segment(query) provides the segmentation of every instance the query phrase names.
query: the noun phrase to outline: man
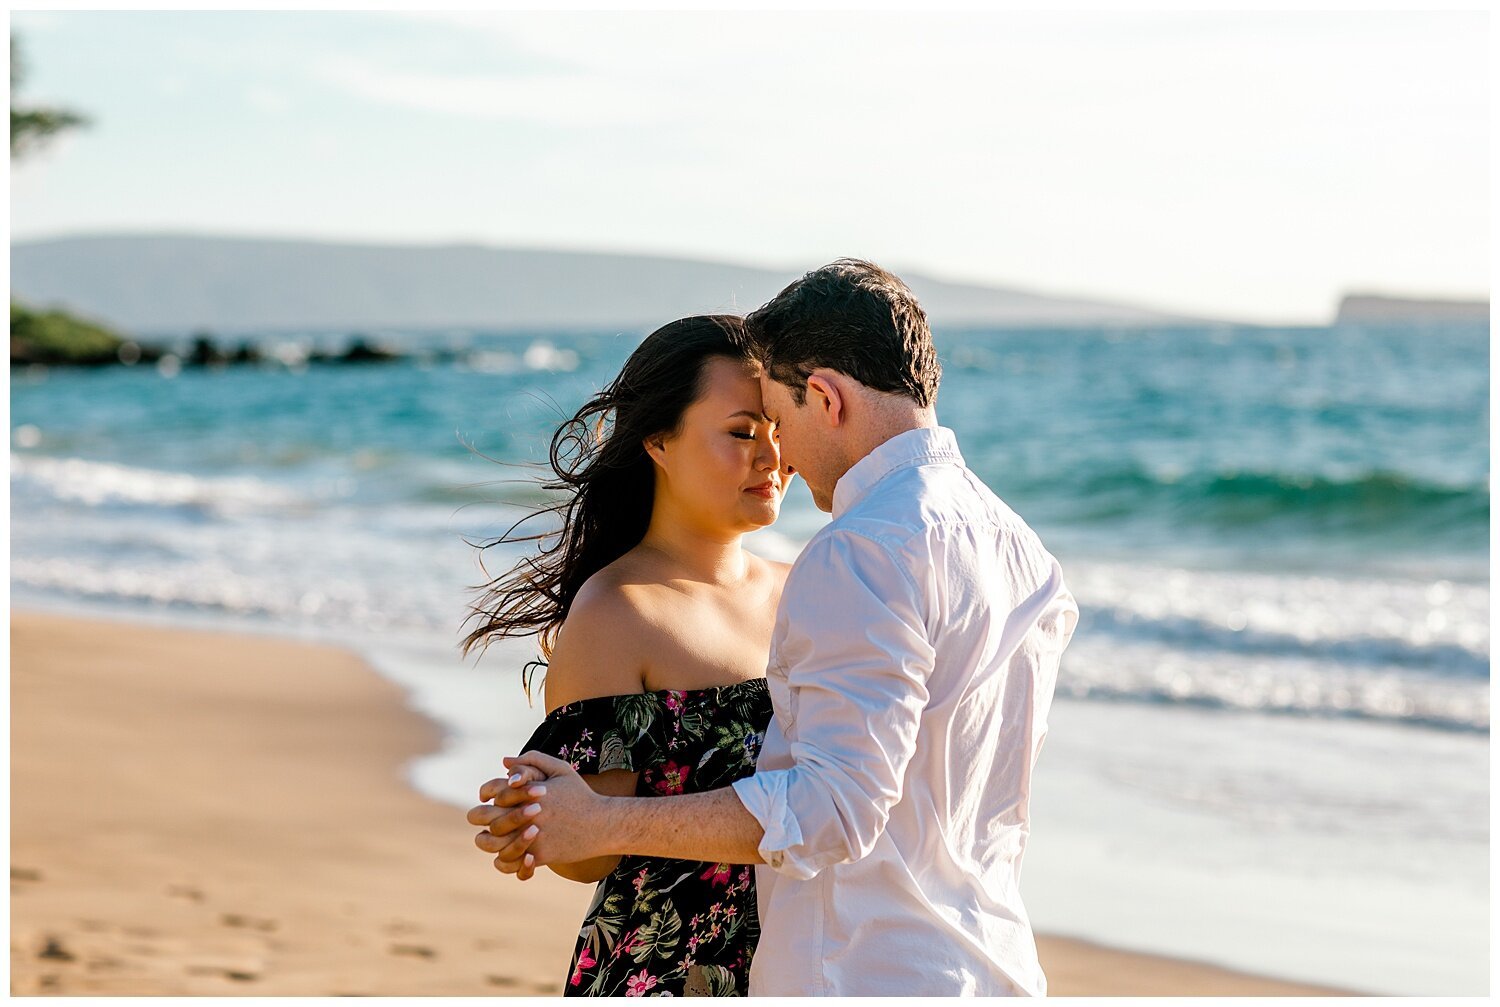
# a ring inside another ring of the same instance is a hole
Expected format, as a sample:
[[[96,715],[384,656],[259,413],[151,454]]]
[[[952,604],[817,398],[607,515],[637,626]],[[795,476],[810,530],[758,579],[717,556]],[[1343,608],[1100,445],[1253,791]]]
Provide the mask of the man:
[[[941,373],[924,313],[902,281],[867,261],[841,260],[804,276],[746,319],[762,361],[763,410],[780,431],[782,463],[799,473],[832,521],[810,541],[788,575],[773,635],[767,681],[775,713],[753,775],[719,791],[673,797],[617,798],[596,795],[565,763],[534,752],[505,762],[513,777],[486,783],[468,820],[488,828],[475,839],[501,870],[527,877],[536,866],[625,853],[756,865],[762,933],[749,978],[753,995],[1043,995],[1047,989],[1017,885],[1029,824],[1030,778],[1043,737],[1061,653],[1072,635],[1078,612],[1058,565],[1027,525],[966,468],[951,431],[938,426],[933,406]]]

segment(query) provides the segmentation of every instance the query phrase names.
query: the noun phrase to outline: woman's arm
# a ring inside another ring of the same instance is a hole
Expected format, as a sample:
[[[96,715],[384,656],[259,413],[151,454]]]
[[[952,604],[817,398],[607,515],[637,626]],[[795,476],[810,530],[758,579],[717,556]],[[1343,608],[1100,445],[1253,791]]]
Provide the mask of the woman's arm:
[[[544,681],[544,704],[549,711],[584,699],[644,692],[645,663],[641,658],[645,648],[640,645],[643,626],[639,613],[625,596],[610,583],[607,575],[591,577],[580,589],[559,632]],[[570,880],[592,884],[604,878],[616,867],[621,857],[613,854],[578,862],[549,865],[554,873]],[[595,792],[606,796],[635,797],[639,773],[625,770],[612,771],[582,777]]]

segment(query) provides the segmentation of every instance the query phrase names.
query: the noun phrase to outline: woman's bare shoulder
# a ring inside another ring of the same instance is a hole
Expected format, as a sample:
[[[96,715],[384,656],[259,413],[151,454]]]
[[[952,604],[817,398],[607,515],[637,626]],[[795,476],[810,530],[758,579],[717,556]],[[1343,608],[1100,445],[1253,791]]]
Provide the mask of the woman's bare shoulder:
[[[585,699],[642,692],[652,637],[655,633],[649,601],[628,566],[621,568],[613,564],[590,577],[578,590],[560,627],[545,678],[545,703],[548,709]]]

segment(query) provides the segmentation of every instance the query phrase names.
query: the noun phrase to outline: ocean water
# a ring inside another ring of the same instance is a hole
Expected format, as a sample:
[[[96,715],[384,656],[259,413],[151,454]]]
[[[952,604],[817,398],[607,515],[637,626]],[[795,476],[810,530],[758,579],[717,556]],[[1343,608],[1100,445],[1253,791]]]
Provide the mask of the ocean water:
[[[937,409],[975,471],[1038,531],[1062,563],[1082,611],[1038,776],[1034,838],[1027,855],[1027,902],[1039,928],[1380,992],[1481,993],[1487,989],[1489,652],[1489,333],[1481,326],[1406,327],[1014,330],[937,332],[945,373]],[[298,367],[302,350],[339,334],[249,334],[292,365],[169,373],[145,366],[90,372],[12,370],[12,587],[15,603],[342,640],[359,648],[449,729],[446,748],[410,768],[417,786],[461,806],[542,715],[522,694],[518,670],[535,648],[515,640],[463,661],[455,649],[475,584],[517,560],[516,550],[474,548],[543,500],[533,478],[556,423],[616,372],[643,332],[523,333],[387,333],[419,356],[388,366]],[[795,484],[777,525],[750,537],[757,552],[789,559],[826,519]]]

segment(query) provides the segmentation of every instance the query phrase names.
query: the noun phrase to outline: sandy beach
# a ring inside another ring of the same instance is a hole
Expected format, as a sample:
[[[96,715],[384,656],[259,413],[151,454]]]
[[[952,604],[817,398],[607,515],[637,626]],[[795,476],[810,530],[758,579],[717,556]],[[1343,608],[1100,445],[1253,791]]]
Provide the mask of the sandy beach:
[[[141,627],[130,624],[17,612],[11,620],[12,827],[11,992],[16,995],[558,995],[590,889],[544,873],[524,885],[494,872],[459,809],[425,798],[402,782],[401,766],[440,742],[438,725],[406,708],[399,688],[341,649],[255,637]],[[1312,995],[1334,991],[1042,935],[1039,946],[1053,995]]]

